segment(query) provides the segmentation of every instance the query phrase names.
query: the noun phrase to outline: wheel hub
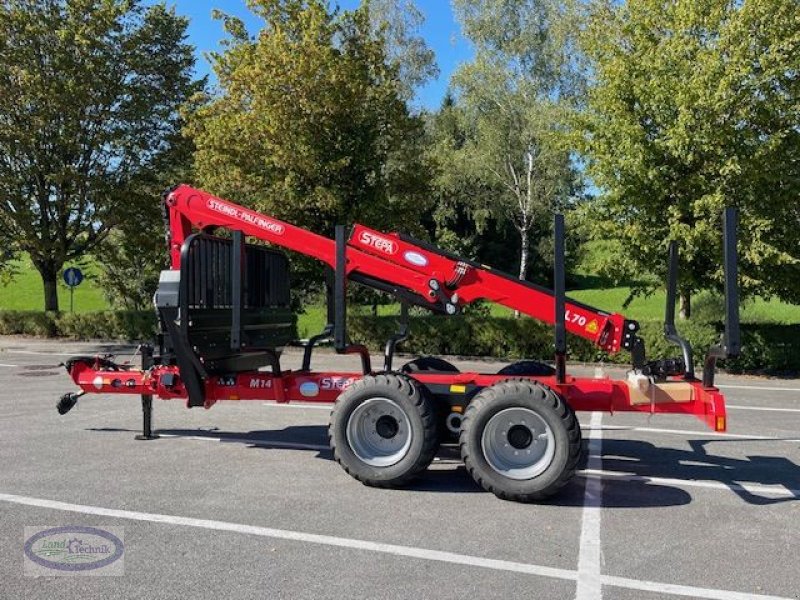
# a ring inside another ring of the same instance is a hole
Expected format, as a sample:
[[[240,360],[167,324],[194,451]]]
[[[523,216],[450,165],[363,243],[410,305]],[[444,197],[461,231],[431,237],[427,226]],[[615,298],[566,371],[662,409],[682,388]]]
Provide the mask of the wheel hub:
[[[481,442],[484,457],[491,468],[502,475],[517,480],[525,480],[537,477],[549,467],[555,455],[555,443],[552,430],[538,413],[530,409],[521,407],[514,407],[499,411],[488,420],[482,434]]]
[[[389,398],[378,397],[365,400],[353,410],[348,419],[346,433],[348,445],[357,458],[370,466],[387,467],[398,463],[408,454],[413,437],[409,417],[399,404]]]
[[[400,426],[393,416],[388,415],[384,415],[376,420],[376,431],[383,439],[390,439],[396,436]]]
[[[510,445],[517,450],[524,449],[531,445],[533,439],[533,435],[531,431],[527,426],[520,424],[514,424],[508,431],[507,435]]]

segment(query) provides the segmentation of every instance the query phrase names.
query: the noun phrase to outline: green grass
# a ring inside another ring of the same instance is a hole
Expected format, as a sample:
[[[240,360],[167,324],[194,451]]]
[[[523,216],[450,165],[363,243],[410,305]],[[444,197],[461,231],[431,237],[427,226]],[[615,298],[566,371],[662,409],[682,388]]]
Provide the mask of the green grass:
[[[664,318],[665,291],[658,291],[647,297],[636,297],[627,308],[623,308],[623,304],[631,289],[626,287],[603,289],[579,290],[569,292],[569,296],[580,302],[608,311],[620,312],[631,318],[641,320],[660,320]],[[766,301],[760,298],[741,303],[741,322],[750,323],[762,323],[791,324],[800,323],[800,306],[784,303],[777,300]],[[720,300],[712,300],[706,295],[698,294],[693,299],[694,315],[712,312],[712,316],[722,315],[723,309]]]
[[[0,285],[0,310],[36,310],[40,311],[44,309],[44,295],[41,277],[28,258],[18,261],[16,265],[17,274],[7,286]],[[100,288],[96,285],[94,277],[97,271],[97,266],[90,264],[81,268],[85,277],[82,283],[74,289],[74,306],[75,312],[88,312],[106,310],[110,307]],[[59,278],[59,306],[62,311],[69,311],[70,301],[70,295],[69,288]]]
[[[616,288],[577,290],[569,291],[567,295],[575,300],[609,312],[618,312],[629,318],[644,321],[652,320],[659,321],[664,318],[665,292],[659,291],[647,297],[636,297],[626,309],[622,306],[631,290],[627,287],[614,287]],[[766,301],[760,298],[744,303],[741,308],[741,321],[746,323],[800,324],[800,306],[787,304],[776,300]],[[301,338],[306,338],[321,331],[325,324],[326,309],[320,305],[310,305],[298,317],[298,331]],[[714,317],[722,314],[722,308],[718,307],[704,295],[699,295],[694,298],[695,315],[711,312]],[[378,306],[378,315],[399,315],[399,304],[387,304]],[[490,308],[490,315],[495,316],[511,316],[513,311],[505,307],[493,304]],[[371,314],[370,307],[356,307],[352,309],[364,314]]]
[[[610,312],[619,312],[630,318],[640,320],[654,320],[663,318],[664,310],[664,294],[660,293],[646,298],[642,297],[636,298],[627,308],[623,308],[623,304],[629,293],[629,288],[619,287],[620,288],[576,290],[567,292],[568,297],[588,305]],[[501,306],[493,305],[490,314],[498,316],[506,316],[511,315],[513,311]]]
[[[626,309],[622,306],[630,291],[629,287],[610,287],[602,289],[586,289],[569,291],[568,295],[576,300],[610,312],[620,312],[631,318],[641,320],[663,320],[664,302],[664,291],[659,291],[650,296],[636,298]],[[0,310],[44,310],[42,279],[28,259],[23,259],[16,265],[18,273],[12,282],[6,286],[0,285]],[[775,300],[756,299],[742,304],[742,322],[789,324],[800,323],[800,306],[788,304]],[[109,305],[93,277],[97,272],[97,267],[91,263],[82,268],[86,277],[80,286],[76,287],[74,298],[75,312],[89,312],[109,309]],[[298,317],[298,333],[304,338],[321,331],[325,324],[325,308],[320,305],[310,305]],[[60,280],[59,289],[60,309],[69,311],[69,289]],[[399,314],[399,309],[396,303],[378,306],[378,314],[383,315]],[[501,306],[491,304],[490,309],[493,316],[509,316],[512,311]],[[696,312],[702,310],[703,296],[699,295],[694,300]],[[358,307],[354,309],[369,315],[370,307]]]
[[[323,305],[310,305],[305,307],[304,311],[298,315],[298,334],[301,339],[306,339],[309,337],[321,332],[326,324],[326,307]],[[393,303],[394,304],[378,305],[378,315],[382,316],[389,315],[399,315],[399,304]],[[350,306],[349,310],[358,314],[372,314],[372,308],[369,306]]]

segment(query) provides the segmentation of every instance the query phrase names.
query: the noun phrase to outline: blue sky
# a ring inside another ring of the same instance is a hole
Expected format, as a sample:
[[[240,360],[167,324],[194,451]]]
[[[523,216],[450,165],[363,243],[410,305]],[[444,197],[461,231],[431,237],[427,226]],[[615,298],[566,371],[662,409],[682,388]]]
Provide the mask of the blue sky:
[[[444,95],[451,75],[459,63],[469,60],[472,54],[469,43],[461,36],[459,27],[454,18],[449,0],[417,0],[417,5],[427,18],[421,34],[435,53],[440,75],[417,92],[417,104],[425,108],[434,109],[439,106]],[[210,66],[203,56],[204,52],[218,49],[220,40],[223,36],[222,25],[211,17],[212,10],[216,8],[233,15],[241,17],[251,31],[257,31],[260,25],[258,20],[247,10],[244,0],[167,0],[168,5],[175,5],[177,12],[190,18],[189,41],[196,47],[198,56],[197,69],[201,75],[209,72]],[[352,9],[360,4],[360,0],[332,0],[344,9]]]

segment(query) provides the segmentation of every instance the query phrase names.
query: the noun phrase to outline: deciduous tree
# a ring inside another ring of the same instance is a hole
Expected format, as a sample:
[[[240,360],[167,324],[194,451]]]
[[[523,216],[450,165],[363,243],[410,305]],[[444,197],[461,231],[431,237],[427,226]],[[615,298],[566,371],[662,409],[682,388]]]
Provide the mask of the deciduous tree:
[[[549,212],[566,201],[574,175],[568,149],[563,143],[565,117],[569,103],[577,97],[576,82],[580,81],[577,65],[568,52],[572,39],[568,25],[574,13],[562,3],[546,0],[455,0],[454,7],[465,36],[475,45],[475,58],[457,71],[452,80],[464,135],[447,154],[446,145],[438,150],[440,181],[451,181],[467,193],[462,195],[464,206],[476,217],[478,225],[489,220],[512,223],[519,236],[519,278],[526,279],[529,270],[532,232]],[[462,184],[466,181],[473,182],[467,191]]]
[[[46,310],[58,310],[56,287],[62,264],[82,256],[100,243],[119,220],[119,207],[131,205],[131,187],[151,169],[157,156],[166,150],[178,123],[178,109],[192,89],[191,72],[194,62],[192,48],[185,43],[187,21],[160,3],[146,8],[135,0],[9,0],[0,4],[0,239],[15,241],[19,250],[27,252],[43,279]]]
[[[230,36],[226,50],[213,56],[213,67],[219,82],[219,92],[190,113],[188,130],[196,145],[195,163],[199,181],[211,191],[330,235],[334,224],[357,220],[381,227],[419,227],[419,214],[426,208],[427,173],[422,161],[422,120],[411,115],[404,99],[397,65],[388,58],[385,39],[371,27],[368,5],[353,11],[331,12],[323,0],[252,0],[247,4],[264,21],[262,30],[251,36],[238,19],[223,16]]]
[[[368,0],[368,10],[373,30],[385,39],[387,58],[397,66],[399,79],[402,86],[401,91],[405,99],[409,101],[413,98],[415,90],[439,73],[434,53],[420,34],[420,30],[425,21],[425,17],[413,0]]]
[[[739,206],[741,214],[742,285],[746,292],[777,296],[795,302],[800,300],[800,46],[800,22],[796,0],[696,1],[630,0],[625,4],[608,3],[595,10],[584,46],[594,63],[594,75],[584,124],[585,142],[590,172],[601,193],[591,219],[597,238],[616,240],[623,253],[628,276],[664,270],[667,243],[674,239],[680,243],[682,276],[680,282],[683,315],[689,316],[691,292],[722,284],[720,217],[725,206]]]

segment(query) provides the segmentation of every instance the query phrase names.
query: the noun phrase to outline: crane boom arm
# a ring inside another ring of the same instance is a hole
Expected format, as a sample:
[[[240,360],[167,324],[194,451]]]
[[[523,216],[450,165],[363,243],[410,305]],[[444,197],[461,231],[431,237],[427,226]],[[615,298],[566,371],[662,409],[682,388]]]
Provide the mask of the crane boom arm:
[[[479,300],[491,301],[547,323],[555,323],[556,298],[553,291],[457,256],[405,235],[380,232],[357,223],[353,228],[346,247],[346,276],[365,281],[382,282],[389,287],[406,290],[429,304],[428,308],[454,314],[463,306]],[[332,267],[336,268],[336,245],[334,240],[274,218],[237,205],[186,185],[179,185],[168,193],[166,199],[170,231],[170,250],[172,269],[180,268],[181,247],[194,228],[201,229],[220,227],[235,230],[289,250],[313,257]],[[639,325],[621,315],[603,311],[567,298],[565,304],[565,325],[567,331],[589,340],[608,353],[628,349]]]

